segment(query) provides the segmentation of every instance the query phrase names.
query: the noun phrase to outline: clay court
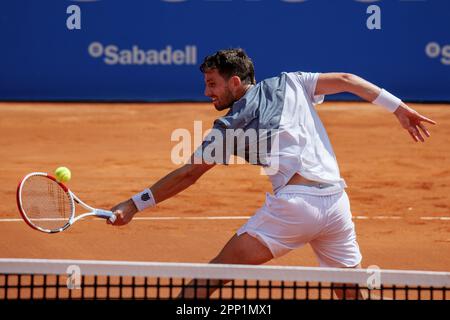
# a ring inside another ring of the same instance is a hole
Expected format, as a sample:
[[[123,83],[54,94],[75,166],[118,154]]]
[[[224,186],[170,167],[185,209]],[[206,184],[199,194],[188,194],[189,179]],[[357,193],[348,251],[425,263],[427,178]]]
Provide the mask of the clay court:
[[[219,116],[211,104],[175,103],[155,104],[121,103],[0,103],[0,151],[1,155],[0,210],[0,257],[152,261],[177,262],[209,262],[235,232],[263,203],[266,192],[272,192],[268,178],[259,174],[259,168],[249,165],[217,166],[206,174],[191,188],[151,210],[140,213],[128,226],[116,227],[106,225],[105,221],[89,218],[75,224],[65,232],[51,235],[32,230],[20,218],[16,205],[16,187],[23,176],[32,171],[52,172],[57,167],[63,165],[72,169],[72,179],[68,184],[69,188],[89,205],[107,209],[151,184],[178,166],[171,162],[171,150],[178,143],[171,140],[171,133],[179,127],[193,131],[193,120],[203,121],[203,130],[210,128],[214,119]],[[374,265],[387,269],[448,271],[450,264],[450,156],[450,106],[439,104],[410,104],[414,109],[437,122],[437,126],[428,126],[431,136],[425,143],[415,143],[394,117],[384,110],[370,104],[350,102],[329,102],[317,107],[334,147],[343,177],[347,183],[357,233],[363,256],[363,267]],[[276,265],[316,266],[316,259],[308,245],[270,263]]]

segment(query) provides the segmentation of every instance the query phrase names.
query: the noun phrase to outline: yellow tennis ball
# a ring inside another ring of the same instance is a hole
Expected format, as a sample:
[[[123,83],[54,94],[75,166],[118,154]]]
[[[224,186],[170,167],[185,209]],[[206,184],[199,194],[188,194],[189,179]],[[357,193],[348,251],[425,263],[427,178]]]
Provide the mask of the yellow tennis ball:
[[[58,167],[55,171],[55,176],[58,181],[62,182],[66,182],[70,180],[71,178],[71,171],[66,167]]]

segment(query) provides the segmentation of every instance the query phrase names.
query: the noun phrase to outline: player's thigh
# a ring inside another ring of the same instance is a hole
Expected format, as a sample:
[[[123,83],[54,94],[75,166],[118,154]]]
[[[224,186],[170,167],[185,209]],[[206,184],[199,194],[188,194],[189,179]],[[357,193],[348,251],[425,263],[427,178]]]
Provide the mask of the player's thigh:
[[[341,194],[333,196],[333,210],[328,211],[327,224],[318,237],[310,242],[310,244],[318,259],[321,267],[354,267],[360,264],[362,258],[356,235],[355,226],[353,221],[348,197],[345,192]]]
[[[257,239],[247,233],[244,233],[240,235],[235,234],[228,242],[221,251],[210,263],[233,264],[261,264],[271,260],[273,256],[269,249],[265,246]]]

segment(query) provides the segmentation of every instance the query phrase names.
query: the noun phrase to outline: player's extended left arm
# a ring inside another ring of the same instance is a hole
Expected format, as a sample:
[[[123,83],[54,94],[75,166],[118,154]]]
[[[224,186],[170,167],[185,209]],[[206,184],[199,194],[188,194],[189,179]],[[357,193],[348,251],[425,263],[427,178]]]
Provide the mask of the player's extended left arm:
[[[349,73],[323,73],[319,75],[314,95],[326,95],[347,92],[352,93],[367,101],[384,107],[395,115],[404,129],[406,129],[411,136],[416,142],[420,141],[424,142],[423,134],[428,137],[430,136],[429,132],[422,122],[426,122],[432,124],[436,124],[434,121],[420,114],[408,106],[399,99],[391,94],[387,91],[360,77]]]
[[[152,207],[161,202],[174,196],[194,184],[204,173],[212,168],[215,164],[200,163],[196,164],[192,158],[190,163],[186,164],[166,175],[150,187],[145,189],[127,200],[118,204],[111,209],[116,215],[115,223],[107,222],[108,224],[121,225],[125,225],[131,221],[135,214],[148,208]]]

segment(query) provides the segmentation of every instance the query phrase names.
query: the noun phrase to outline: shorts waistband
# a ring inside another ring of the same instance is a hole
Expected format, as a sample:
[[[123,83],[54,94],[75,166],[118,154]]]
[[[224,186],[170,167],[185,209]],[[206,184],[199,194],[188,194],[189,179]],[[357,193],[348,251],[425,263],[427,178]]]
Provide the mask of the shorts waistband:
[[[344,191],[344,187],[339,184],[334,185],[332,184],[322,183],[314,186],[298,185],[287,185],[278,190],[275,194],[277,195],[282,194],[296,193],[300,194],[319,195],[332,195]]]

